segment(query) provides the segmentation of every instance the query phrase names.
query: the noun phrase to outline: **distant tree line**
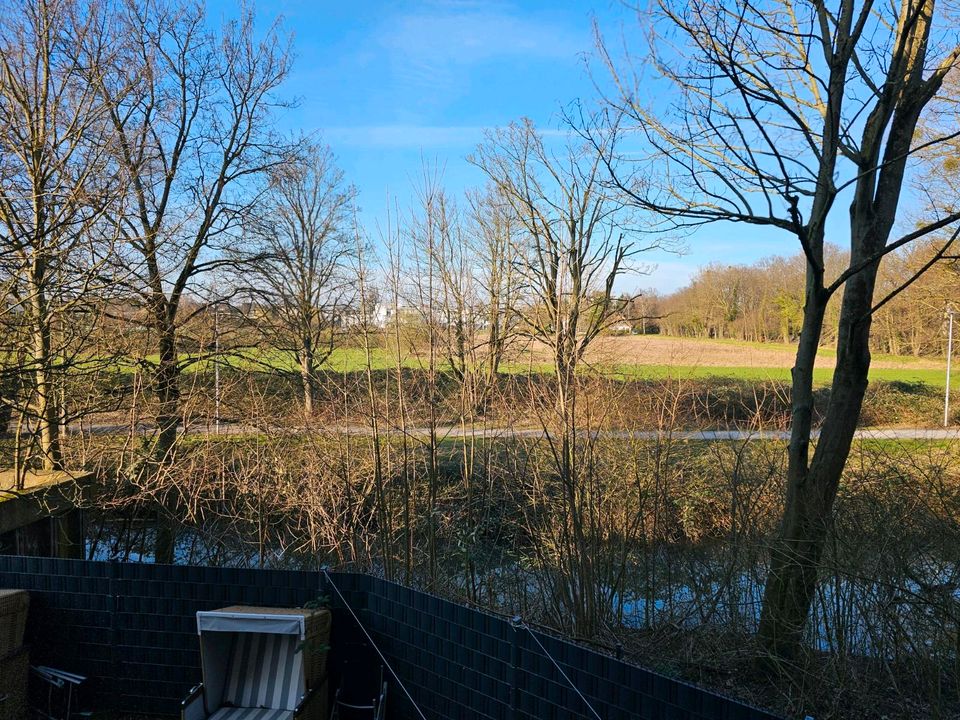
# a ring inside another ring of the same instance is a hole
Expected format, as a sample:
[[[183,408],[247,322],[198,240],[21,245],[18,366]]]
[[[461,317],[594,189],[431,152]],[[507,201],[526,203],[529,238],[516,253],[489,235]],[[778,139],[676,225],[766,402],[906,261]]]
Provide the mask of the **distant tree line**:
[[[664,296],[651,289],[631,299],[627,313],[633,333],[656,333],[678,337],[725,339],[759,342],[795,343],[798,339],[803,320],[805,257],[799,253],[791,257],[772,256],[749,264],[730,265],[715,263],[700,268],[687,286]],[[920,274],[918,279],[875,313],[871,342],[874,351],[896,355],[943,355],[946,344],[945,321],[947,307],[960,307],[960,267],[954,259],[944,259]],[[880,268],[877,283],[881,290],[892,291],[927,264],[939,246],[926,241],[892,254]],[[839,304],[838,298],[827,304],[826,323],[822,344],[835,344]],[[827,246],[826,266],[839,271],[848,260],[842,249]]]

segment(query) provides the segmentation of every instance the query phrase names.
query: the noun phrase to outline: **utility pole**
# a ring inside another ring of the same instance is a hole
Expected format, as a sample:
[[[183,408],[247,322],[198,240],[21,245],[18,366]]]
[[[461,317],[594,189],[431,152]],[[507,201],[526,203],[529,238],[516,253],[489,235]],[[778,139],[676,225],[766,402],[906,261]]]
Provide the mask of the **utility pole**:
[[[951,372],[953,337],[954,316],[958,312],[948,305],[946,313],[948,318],[948,337],[946,367],[946,383],[945,394],[944,417],[944,427],[948,427],[949,423],[949,412],[950,394]]]

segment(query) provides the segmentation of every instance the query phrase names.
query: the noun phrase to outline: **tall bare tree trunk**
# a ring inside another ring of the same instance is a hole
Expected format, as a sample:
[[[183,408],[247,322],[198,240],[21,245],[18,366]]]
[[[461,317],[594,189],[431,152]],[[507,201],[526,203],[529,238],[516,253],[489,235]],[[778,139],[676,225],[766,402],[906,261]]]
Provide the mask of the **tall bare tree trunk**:
[[[781,229],[797,237],[807,262],[806,302],[792,385],[792,422],[785,507],[779,533],[774,542],[759,629],[761,641],[776,655],[791,657],[801,650],[825,543],[833,523],[833,507],[862,406],[870,363],[869,340],[872,313],[904,286],[873,302],[878,269],[884,255],[956,226],[960,218],[955,202],[939,203],[926,187],[920,191],[928,218],[897,239],[891,239],[909,161],[922,162],[920,154],[955,137],[956,126],[939,128],[931,139],[917,141],[918,121],[960,62],[960,39],[947,11],[932,0],[901,0],[891,3],[773,3],[761,6],[742,0],[693,4],[660,0],[653,22],[669,29],[670,43],[649,42],[651,58],[677,94],[671,110],[637,101],[644,87],[627,84],[601,42],[602,55],[620,89],[611,107],[639,124],[658,155],[659,166],[636,165],[644,174],[615,182],[640,207],[669,219],[669,227],[727,221]],[[814,364],[819,343],[836,326],[837,362],[820,438],[811,454]],[[853,191],[849,207],[849,261],[835,280],[825,284],[825,228],[843,190]],[[830,297],[843,289],[839,318],[833,318]],[[691,40],[687,54],[672,38],[675,31]],[[959,235],[937,242],[940,259]],[[727,133],[734,128],[745,148],[732,146]],[[766,198],[765,209],[757,212],[754,198]],[[671,47],[669,59],[658,55],[660,46]],[[783,333],[790,331],[790,318],[783,318]]]
[[[849,279],[844,289],[838,333],[836,368],[833,375],[830,398],[813,461],[806,467],[812,410],[812,364],[816,351],[807,336],[811,323],[821,328],[827,300],[808,302],[794,380],[794,410],[787,484],[788,488],[781,530],[771,552],[771,567],[765,591],[759,633],[764,644],[780,657],[792,658],[801,646],[814,597],[823,549],[832,525],[834,503],[858,422],[867,385],[871,358],[869,344],[874,288],[879,264],[875,263]],[[851,260],[855,264],[865,260],[862,252]]]
[[[164,323],[160,328],[159,351],[159,362],[154,375],[158,403],[157,424],[157,435],[153,449],[150,472],[157,472],[168,463],[176,443],[180,419],[180,371],[175,326],[165,322],[166,313],[161,313],[157,324]],[[155,542],[155,562],[163,564],[172,564],[175,559],[175,551],[177,539],[176,524],[178,505],[175,493],[171,488],[164,497],[162,507],[158,509],[158,518]]]
[[[300,361],[300,371],[303,397],[304,414],[310,418],[315,412],[316,382],[315,355],[311,337],[305,336],[301,338]]]
[[[161,464],[166,461],[175,444],[180,421],[180,377],[179,360],[176,341],[176,330],[172,327],[163,327],[158,345],[159,353],[159,362],[156,370],[155,377],[158,406],[157,420],[158,432],[156,443],[154,447],[154,460]]]
[[[44,289],[41,281],[33,292],[33,310],[35,318],[31,328],[33,336],[33,358],[35,378],[35,410],[40,438],[43,468],[47,470],[62,469],[62,455],[60,443],[59,420],[53,376],[51,349],[51,331]],[[38,274],[42,275],[42,269],[37,269]]]

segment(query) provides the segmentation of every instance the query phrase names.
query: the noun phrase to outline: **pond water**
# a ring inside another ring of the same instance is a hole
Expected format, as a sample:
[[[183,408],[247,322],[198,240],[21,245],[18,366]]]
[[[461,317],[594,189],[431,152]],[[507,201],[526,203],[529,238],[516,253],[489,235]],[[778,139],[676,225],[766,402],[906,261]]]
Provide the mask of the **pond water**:
[[[957,633],[960,626],[960,564],[930,556],[920,556],[911,565],[908,577],[865,578],[825,572],[818,587],[809,630],[809,644],[826,652],[894,659],[913,654],[954,660],[957,656]],[[764,554],[758,551],[748,558],[730,554],[719,544],[714,547],[661,549],[628,566],[618,589],[602,584],[595,592],[608,620],[624,627],[642,629],[670,626],[691,629],[708,626],[754,633],[759,620],[766,568]],[[487,549],[470,562],[446,561],[439,564],[432,586],[446,588],[444,593],[455,598],[468,598],[499,611],[549,620],[562,610],[551,591],[557,578],[555,571],[539,568],[519,559],[507,559]],[[174,561],[185,564],[292,569],[316,569],[327,561],[290,553],[276,546],[251,544],[248,538],[195,528],[179,529]],[[88,524],[87,559],[153,563],[156,525],[150,521],[119,518]],[[429,589],[431,584],[421,571],[412,578],[412,584]],[[382,566],[355,568],[382,575]]]

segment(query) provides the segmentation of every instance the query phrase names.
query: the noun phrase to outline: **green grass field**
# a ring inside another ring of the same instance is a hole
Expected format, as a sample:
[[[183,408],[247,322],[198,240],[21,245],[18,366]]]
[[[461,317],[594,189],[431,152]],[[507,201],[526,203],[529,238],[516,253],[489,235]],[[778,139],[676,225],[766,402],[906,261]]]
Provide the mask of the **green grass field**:
[[[620,379],[693,379],[723,378],[742,381],[763,381],[790,382],[790,368],[785,365],[781,367],[708,365],[616,362],[610,363],[584,364],[586,369]],[[945,384],[945,370],[929,367],[930,362],[911,357],[898,357],[878,354],[874,356],[875,363],[899,363],[901,367],[872,367],[870,374],[871,380],[878,381],[926,384],[931,387],[943,388]],[[285,372],[296,372],[297,364],[292,354],[275,351],[246,351],[224,358],[224,364],[247,370],[279,370]],[[341,373],[359,372],[366,368],[366,356],[362,347],[337,348],[323,366],[330,371]],[[531,359],[526,362],[514,360],[501,365],[502,371],[509,374],[548,373],[551,369],[549,364]],[[374,347],[371,351],[371,365],[374,372],[396,368],[396,358],[389,349]],[[752,349],[792,351],[791,346],[718,340],[709,342],[726,347],[740,347]],[[403,367],[410,369],[425,369],[427,357],[406,353],[402,360]],[[832,367],[814,369],[814,380],[818,386],[829,385],[833,374]],[[210,360],[200,360],[187,367],[189,373],[210,368]],[[950,383],[955,388],[960,388],[960,365]],[[825,358],[835,357],[835,351],[824,347],[819,353]],[[156,357],[148,357],[148,361],[156,361]]]
[[[769,381],[790,382],[790,368],[692,366],[636,365],[620,364],[611,369],[612,375],[626,379],[657,379],[666,378],[689,379],[725,378],[747,381]],[[935,387],[945,387],[945,375],[943,371],[924,368],[873,368],[870,372],[870,379],[876,381],[915,383],[922,383]],[[817,368],[814,372],[814,382],[821,386],[830,384],[833,373],[833,368]],[[951,387],[960,387],[960,379],[956,375],[952,378]]]

